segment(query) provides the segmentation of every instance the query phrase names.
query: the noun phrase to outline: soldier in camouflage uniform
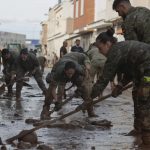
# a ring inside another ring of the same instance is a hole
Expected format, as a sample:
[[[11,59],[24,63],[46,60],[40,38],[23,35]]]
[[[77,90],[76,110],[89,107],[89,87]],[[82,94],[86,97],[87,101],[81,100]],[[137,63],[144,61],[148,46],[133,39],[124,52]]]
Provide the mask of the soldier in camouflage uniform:
[[[29,51],[25,48],[26,49],[22,49],[19,56],[17,58],[15,64],[15,69],[17,81],[16,86],[16,97],[18,100],[21,96],[21,92],[23,84],[23,80],[22,80],[26,73],[27,74],[28,72],[28,75],[33,76],[34,76],[35,79],[38,84],[38,85],[43,92],[43,94],[46,94],[46,90],[47,90],[44,83],[42,79],[42,73],[41,73],[38,60],[34,54],[30,53],[27,52]]]
[[[99,52],[99,48],[96,46],[96,42],[92,44],[90,48],[87,52],[87,56],[88,55],[91,62],[91,68],[90,73],[92,81],[94,84],[94,79],[97,74],[97,78],[98,80],[101,75],[103,70],[103,69],[106,59],[106,57],[102,54]]]
[[[40,67],[42,74],[44,73],[44,69],[46,64],[46,58],[43,56],[39,56],[38,58],[37,56],[40,66]]]
[[[122,26],[125,39],[126,40],[134,40],[144,42],[150,44],[150,10],[144,7],[132,7],[130,1],[128,0],[114,0],[113,7],[114,11],[115,9],[117,13],[118,11],[119,17],[120,15],[123,19],[123,23]]]
[[[150,143],[150,46],[147,44],[141,42],[135,41],[128,41],[116,43],[113,42],[113,33],[112,36],[108,35],[108,37],[101,37],[101,53],[108,57],[103,71],[103,75],[100,79],[93,87],[91,97],[94,98],[96,97],[104,90],[108,83],[110,79],[114,77],[118,71],[124,72],[124,76],[122,80],[116,87],[112,93],[112,97],[117,97],[121,92],[122,88],[131,81],[134,83],[137,89],[136,98],[136,110],[136,117],[138,118],[135,118],[139,125],[142,137],[143,143],[146,144]]]
[[[3,69],[3,73],[5,77],[5,81],[8,89],[8,96],[12,96],[13,92],[12,89],[13,83],[11,79],[14,74],[13,70],[13,66],[15,62],[15,58],[16,59],[18,55],[17,53],[12,51],[11,53],[9,50],[10,49],[3,49],[2,51],[2,55]]]
[[[49,86],[46,98],[44,103],[43,110],[41,114],[41,119],[44,119],[49,118],[49,113],[50,105],[54,100],[55,102],[55,109],[56,111],[60,109],[63,93],[64,95],[64,89],[67,82],[72,82],[75,86],[76,84],[77,88],[76,93],[77,93],[82,97],[84,101],[90,101],[90,95],[92,87],[91,85],[92,85],[88,76],[88,73],[87,73],[90,68],[90,61],[86,55],[82,53],[74,52],[72,52],[65,55],[56,63],[52,69],[51,73],[48,74],[46,79],[49,84]],[[96,116],[95,115],[93,111],[93,107],[89,106],[87,109],[88,115],[90,117]],[[56,95],[56,89],[58,85],[58,95]]]
[[[113,9],[117,11],[119,15],[123,18],[123,22],[122,27],[125,39],[126,40],[134,40],[144,42],[148,44],[150,44],[150,29],[149,31],[150,25],[150,10],[144,7],[132,7],[130,1],[128,0],[114,0],[113,7]],[[135,86],[134,87],[132,92],[134,103],[134,111],[135,116],[136,116],[136,106],[137,102],[136,97],[137,90]],[[138,126],[136,127],[137,129],[139,125],[135,118],[134,127],[135,126]],[[133,133],[135,132],[131,132],[131,134]]]

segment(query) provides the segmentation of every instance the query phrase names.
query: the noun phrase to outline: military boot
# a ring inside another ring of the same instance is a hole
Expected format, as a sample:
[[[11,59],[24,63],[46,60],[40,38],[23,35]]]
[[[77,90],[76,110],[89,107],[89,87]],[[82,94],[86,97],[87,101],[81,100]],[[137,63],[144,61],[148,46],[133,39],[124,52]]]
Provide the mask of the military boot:
[[[55,111],[59,111],[62,107],[62,102],[61,101],[57,101],[56,103],[55,101],[55,105],[54,109]]]
[[[93,108],[94,107],[90,107],[87,109],[88,117],[97,117],[99,116],[95,114]]]
[[[142,141],[144,145],[150,145],[150,131],[142,131]]]
[[[50,110],[49,112],[50,106],[43,106],[43,109],[40,116],[41,120],[46,120],[50,119]]]

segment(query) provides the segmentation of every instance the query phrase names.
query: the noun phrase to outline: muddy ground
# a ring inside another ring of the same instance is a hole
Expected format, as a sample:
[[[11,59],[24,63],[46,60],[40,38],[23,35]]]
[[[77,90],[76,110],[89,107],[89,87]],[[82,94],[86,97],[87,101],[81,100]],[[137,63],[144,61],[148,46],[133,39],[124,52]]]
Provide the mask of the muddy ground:
[[[68,118],[60,123],[70,123],[76,125],[77,123],[82,125],[79,127],[71,128],[44,128],[37,131],[36,132],[38,136],[38,141],[45,144],[51,146],[55,150],[95,150],[128,150],[141,149],[138,145],[137,138],[130,136],[125,136],[129,131],[133,129],[133,103],[131,97],[131,90],[127,90],[124,94],[115,99],[116,98],[109,98],[106,100],[99,103],[95,106],[95,113],[100,116],[97,118],[93,118],[93,120],[101,120],[105,119],[111,121],[112,127],[103,127],[92,125],[90,124],[83,128],[82,123],[88,121],[87,115],[80,112]],[[10,98],[6,97],[5,94],[0,96],[0,136],[5,144],[6,139],[11,137],[17,134],[24,129],[29,129],[34,126],[24,123],[27,118],[34,118],[38,119],[42,108],[44,98],[41,91],[37,86],[33,78],[31,78],[29,82],[33,88],[24,87],[22,91],[22,95],[23,99],[17,104],[14,97]],[[72,110],[82,102],[82,100],[78,98],[74,98],[69,104],[65,105],[63,109],[58,113],[54,113],[52,117],[57,117],[61,114]],[[8,150],[13,150],[17,148],[10,145],[6,145]],[[110,91],[108,88],[104,94],[108,94]],[[72,95],[72,90],[67,93]],[[36,149],[36,146],[31,148],[32,149]]]

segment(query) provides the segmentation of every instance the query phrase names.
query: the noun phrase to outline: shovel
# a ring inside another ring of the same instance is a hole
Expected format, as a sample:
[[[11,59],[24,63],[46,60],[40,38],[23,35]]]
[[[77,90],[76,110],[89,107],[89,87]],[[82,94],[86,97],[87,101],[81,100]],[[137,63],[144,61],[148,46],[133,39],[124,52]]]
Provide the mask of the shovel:
[[[63,119],[76,113],[80,111],[81,110],[86,109],[87,106],[92,105],[93,105],[106,99],[112,96],[110,95],[112,94],[108,94],[108,95],[102,97],[94,101],[91,101],[87,103],[84,102],[80,105],[74,110],[59,117],[53,120],[42,121],[41,124],[42,122],[42,124],[29,130],[25,130],[25,132],[22,131],[17,135],[6,140],[7,143],[11,143],[15,140],[20,139],[29,134],[41,128],[45,128],[46,127],[50,124],[55,123],[55,122]],[[128,84],[130,85],[125,86],[122,91],[123,91],[133,86],[131,85],[133,84]]]

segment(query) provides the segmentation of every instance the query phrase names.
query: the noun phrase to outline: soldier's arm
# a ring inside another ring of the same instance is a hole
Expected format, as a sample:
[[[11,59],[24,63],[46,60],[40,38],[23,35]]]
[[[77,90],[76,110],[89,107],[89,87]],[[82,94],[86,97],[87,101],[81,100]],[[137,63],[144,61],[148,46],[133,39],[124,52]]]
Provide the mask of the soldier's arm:
[[[89,71],[91,68],[91,63],[89,58],[87,58],[89,57],[85,55],[84,62],[85,68]]]
[[[99,67],[103,70],[106,60],[106,57],[102,55],[101,55],[100,59],[98,61]]]
[[[121,56],[113,52],[108,56],[108,57],[103,70],[103,74],[97,82],[96,84],[97,84],[100,86],[98,87],[101,92],[104,90],[109,82],[110,81],[115,77],[117,70],[118,66],[118,62],[119,62]]]
[[[125,40],[134,40],[138,41],[138,36],[136,32],[136,18],[132,18],[131,20],[130,18],[126,20],[122,26],[122,28],[124,35]]]

